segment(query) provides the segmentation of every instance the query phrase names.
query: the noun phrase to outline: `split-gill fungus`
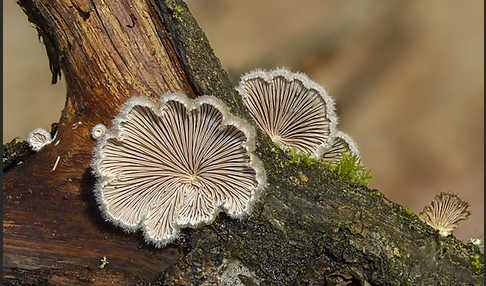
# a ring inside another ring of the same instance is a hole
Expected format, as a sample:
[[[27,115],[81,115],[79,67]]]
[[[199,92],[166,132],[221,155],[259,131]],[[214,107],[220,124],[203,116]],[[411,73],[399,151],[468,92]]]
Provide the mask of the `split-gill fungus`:
[[[470,214],[469,209],[469,204],[461,199],[457,195],[450,193],[439,193],[429,205],[425,206],[423,210],[419,215],[422,220],[438,231],[441,236],[448,236],[455,230],[459,222],[468,218]]]
[[[50,133],[46,130],[42,128],[37,128],[33,130],[28,134],[26,141],[32,149],[32,150],[36,152],[40,151],[43,147],[51,143],[53,140]]]
[[[292,73],[284,69],[277,69],[269,72],[258,70],[250,72],[242,76],[240,83],[237,89],[256,124],[270,136],[273,141],[286,147],[293,147],[299,152],[312,155],[317,157],[319,148],[324,145],[328,144],[330,136],[334,133],[337,120],[334,110],[334,101],[321,86],[310,80],[304,73]]]
[[[325,161],[330,161],[335,162],[341,160],[342,154],[346,152],[353,153],[359,156],[359,151],[357,145],[353,139],[347,134],[343,132],[338,130],[333,138],[329,146],[323,146],[319,151],[321,158]]]
[[[228,108],[218,99],[208,96],[202,96],[193,100],[178,94],[164,94],[156,104],[144,97],[133,97],[129,99],[104,135],[98,139],[92,166],[97,179],[95,190],[98,203],[106,219],[128,231],[143,230],[146,241],[161,247],[174,240],[182,227],[194,227],[212,222],[221,208],[232,218],[242,218],[250,213],[256,197],[265,184],[265,176],[262,162],[253,154],[254,146],[254,130],[247,122],[230,114]]]
[[[343,152],[350,152],[360,155],[355,142],[346,134],[336,130],[338,118],[335,113],[334,100],[327,93],[325,89],[302,73],[294,73],[284,69],[277,69],[272,71],[256,70],[242,76],[237,89],[256,124],[269,135],[273,142],[287,148],[293,148],[297,151],[316,158],[322,158],[327,161],[339,161]]]

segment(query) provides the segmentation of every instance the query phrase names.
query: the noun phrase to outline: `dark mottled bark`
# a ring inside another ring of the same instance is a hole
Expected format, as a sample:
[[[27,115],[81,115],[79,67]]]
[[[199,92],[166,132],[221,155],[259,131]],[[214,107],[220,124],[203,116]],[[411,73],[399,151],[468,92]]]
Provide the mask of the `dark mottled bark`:
[[[265,135],[259,133],[256,153],[263,160],[269,183],[251,216],[241,221],[230,219],[223,214],[211,225],[197,229],[185,229],[178,241],[163,249],[158,249],[145,245],[140,234],[126,234],[102,220],[92,194],[94,180],[88,169],[94,142],[90,137],[90,130],[97,122],[109,125],[120,106],[132,94],[142,94],[155,98],[168,91],[185,93],[192,97],[209,93],[224,100],[238,116],[248,117],[242,103],[204,35],[183,2],[175,0],[154,1],[82,0],[59,1],[22,0],[18,2],[36,27],[46,46],[54,82],[63,72],[68,86],[66,104],[56,130],[57,140],[36,154],[27,150],[23,142],[4,145],[4,200],[3,245],[4,277],[5,285],[174,285],[228,285],[233,282],[248,285],[284,285],[295,284],[336,285],[483,285],[484,257],[476,246],[461,241],[452,236],[443,238],[407,210],[385,198],[379,191],[336,180],[323,165],[299,163],[283,151],[276,149]],[[101,269],[99,261],[105,255],[110,263]],[[53,171],[53,165],[59,156],[59,163]]]

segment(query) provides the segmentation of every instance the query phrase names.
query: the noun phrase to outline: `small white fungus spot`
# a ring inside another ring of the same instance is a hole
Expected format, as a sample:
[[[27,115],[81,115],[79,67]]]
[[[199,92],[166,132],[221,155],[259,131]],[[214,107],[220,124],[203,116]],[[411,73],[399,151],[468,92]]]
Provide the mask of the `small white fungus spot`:
[[[72,130],[74,130],[78,128],[82,123],[83,122],[79,121],[75,123],[72,125]]]
[[[98,124],[93,127],[91,135],[94,140],[98,139],[105,134],[106,130],[106,126],[102,124]]]
[[[49,132],[42,128],[36,128],[29,133],[26,140],[29,145],[32,149],[32,150],[37,152],[42,149],[45,145],[50,144],[52,141],[51,135]]]

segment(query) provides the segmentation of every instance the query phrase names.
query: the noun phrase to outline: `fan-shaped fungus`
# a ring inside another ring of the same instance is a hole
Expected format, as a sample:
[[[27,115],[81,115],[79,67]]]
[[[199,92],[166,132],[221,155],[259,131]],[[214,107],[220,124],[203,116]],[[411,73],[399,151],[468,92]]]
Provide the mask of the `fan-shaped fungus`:
[[[285,147],[293,147],[299,152],[318,157],[319,149],[330,143],[330,138],[334,135],[337,118],[334,111],[334,101],[327,94],[323,87],[312,81],[304,74],[290,72],[284,69],[278,69],[269,72],[258,70],[247,73],[243,76],[237,89],[256,124],[269,135],[273,141]]]
[[[357,146],[354,140],[347,134],[341,131],[337,131],[335,135],[332,139],[330,146],[325,146],[320,149],[320,156],[323,160],[328,161],[339,161],[342,157],[342,153],[347,152],[353,153],[359,156],[359,151]]]
[[[32,149],[32,150],[37,152],[43,148],[46,145],[50,144],[52,141],[51,135],[49,132],[42,128],[36,128],[29,133],[26,140],[29,145]]]
[[[231,217],[240,218],[250,213],[256,194],[263,188],[265,176],[262,164],[252,153],[254,146],[254,130],[244,121],[231,115],[225,105],[214,97],[204,96],[192,100],[183,95],[167,94],[161,97],[158,103],[154,103],[143,97],[134,97],[128,100],[115,119],[112,127],[98,141],[92,167],[98,179],[95,190],[98,202],[106,219],[131,232],[142,227],[146,241],[154,243],[158,247],[163,246],[175,239],[181,227],[189,226],[193,227],[212,222],[221,206]]]
[[[435,229],[438,230],[440,235],[444,236],[448,236],[456,229],[458,222],[467,219],[470,214],[468,209],[469,207],[468,203],[460,199],[457,195],[450,193],[439,193],[429,205],[425,206],[423,210],[419,215],[420,218]]]

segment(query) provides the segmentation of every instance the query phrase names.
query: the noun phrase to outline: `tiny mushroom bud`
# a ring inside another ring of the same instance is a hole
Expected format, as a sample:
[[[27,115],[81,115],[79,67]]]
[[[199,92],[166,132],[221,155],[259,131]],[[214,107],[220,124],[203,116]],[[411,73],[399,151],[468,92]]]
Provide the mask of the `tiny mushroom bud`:
[[[457,195],[450,193],[440,193],[429,205],[425,206],[423,210],[419,215],[419,216],[423,221],[439,231],[440,236],[448,236],[456,229],[457,223],[468,218],[470,214],[468,209],[469,207],[468,203],[460,199]]]
[[[269,72],[258,70],[250,72],[242,76],[239,86],[236,88],[242,97],[244,103],[258,126],[268,134],[273,141],[285,147],[293,147],[299,152],[319,157],[319,149],[331,143],[331,139],[334,135],[337,119],[334,109],[334,102],[322,86],[310,80],[304,73],[293,73],[284,69],[277,69]]]
[[[106,130],[106,126],[102,124],[98,124],[93,127],[91,135],[93,139],[98,139],[105,134]]]
[[[127,101],[114,121],[112,127],[98,140],[92,164],[92,168],[97,178],[95,190],[97,200],[105,218],[128,231],[133,231],[142,228],[146,240],[160,247],[174,240],[182,227],[194,227],[212,222],[221,208],[231,217],[240,218],[250,213],[256,197],[265,184],[265,176],[262,162],[253,154],[254,146],[254,131],[248,123],[230,114],[226,106],[216,98],[208,96],[201,96],[194,100],[178,94],[165,94],[155,103],[144,97],[133,97]]]
[[[359,156],[359,151],[356,143],[350,136],[345,133],[341,131],[337,131],[335,136],[332,139],[330,146],[325,146],[320,149],[321,154],[321,158],[326,161],[338,161],[342,159],[342,154],[346,152],[353,153]]]
[[[42,128],[36,128],[29,133],[26,140],[29,145],[32,149],[32,150],[37,152],[37,151],[41,150],[44,146],[51,143],[52,141],[51,135],[49,132]]]

